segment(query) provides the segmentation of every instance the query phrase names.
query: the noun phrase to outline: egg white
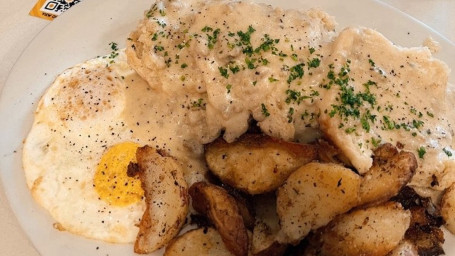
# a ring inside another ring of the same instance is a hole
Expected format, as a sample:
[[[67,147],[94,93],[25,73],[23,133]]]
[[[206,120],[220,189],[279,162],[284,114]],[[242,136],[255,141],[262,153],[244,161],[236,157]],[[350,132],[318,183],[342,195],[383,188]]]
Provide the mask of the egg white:
[[[108,148],[118,143],[130,141],[143,145],[149,143],[148,136],[138,136],[134,134],[140,125],[138,119],[127,115],[133,105],[128,98],[129,81],[135,81],[135,86],[146,88],[147,84],[127,66],[124,53],[114,59],[108,56],[96,58],[70,68],[59,75],[43,96],[37,108],[33,125],[24,145],[23,162],[27,184],[36,200],[51,214],[60,230],[64,230],[90,238],[119,243],[129,243],[135,240],[138,230],[137,226],[145,209],[145,204],[143,200],[123,207],[111,205],[100,198],[94,188],[93,178],[99,161]],[[140,129],[149,130],[144,123]]]

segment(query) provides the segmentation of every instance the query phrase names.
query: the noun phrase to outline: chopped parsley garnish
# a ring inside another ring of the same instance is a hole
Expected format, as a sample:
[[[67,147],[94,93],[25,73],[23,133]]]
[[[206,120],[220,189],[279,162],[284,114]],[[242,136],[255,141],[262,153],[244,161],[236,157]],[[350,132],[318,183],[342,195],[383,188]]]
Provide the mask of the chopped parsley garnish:
[[[293,117],[292,117],[294,113],[294,108],[291,107],[288,112],[287,116],[288,120],[288,123],[291,123],[293,121]]]
[[[228,71],[227,69],[223,67],[220,67],[218,68],[221,75],[222,76],[226,78],[230,77],[229,76]]]
[[[254,64],[256,60],[257,59],[252,58],[254,59],[251,59],[247,57],[245,59],[245,63],[246,63],[248,68],[251,69],[252,69],[256,68],[255,64]]]
[[[453,156],[452,155],[452,152],[449,150],[445,148],[443,148],[444,153],[449,157]]]
[[[189,66],[185,63],[184,63],[182,64],[181,65],[182,70],[183,69]]]
[[[425,148],[421,146],[421,147],[417,149],[417,151],[419,158],[423,159],[425,154],[426,154],[426,152]]]
[[[226,85],[227,93],[230,93],[231,91],[232,85],[230,84],[228,84]]]
[[[158,34],[156,33],[154,33],[151,39],[152,41],[156,41],[158,38]]]
[[[371,66],[374,67],[375,67],[375,62],[371,59],[368,60]]]
[[[260,53],[261,50],[265,52],[269,51],[271,49],[276,50],[276,47],[274,47],[274,44],[279,43],[279,39],[271,39],[268,34],[266,34],[263,36],[265,37],[260,40],[264,42],[261,45],[255,49],[254,50],[255,53]]]
[[[111,46],[112,51],[118,51],[118,44],[114,42],[112,42],[108,44]]]
[[[373,137],[371,138],[371,142],[374,147],[378,147],[381,142],[381,139],[379,138],[377,139]]]
[[[356,131],[356,128],[354,127],[349,127],[351,128],[346,128],[345,131],[347,134],[350,134]]]
[[[200,98],[196,101],[192,102],[192,107],[195,108],[199,107],[203,107],[203,100],[204,99]]]
[[[165,21],[163,21],[157,20],[157,24],[163,28],[167,26],[166,25]]]
[[[313,68],[317,68],[320,64],[320,59],[318,58],[314,58],[309,61],[308,62],[308,69]]]
[[[312,47],[310,47],[309,50],[310,54],[313,54],[315,51],[316,50]]]
[[[261,106],[262,110],[262,114],[266,117],[270,116],[270,114],[268,110],[265,105],[265,104],[262,103]]]
[[[155,45],[154,48],[155,52],[159,51],[163,51],[164,49],[164,47],[159,45]]]
[[[269,82],[275,82],[279,81],[279,80],[275,78],[273,76],[268,78]]]
[[[237,35],[238,35],[240,39],[242,44],[245,45],[250,45],[251,34],[255,32],[256,30],[251,26],[253,25],[249,25],[249,26],[246,32],[241,31],[237,31]]]
[[[384,124],[383,128],[386,130],[392,130],[396,128],[396,124],[395,122],[391,120],[389,116],[383,116],[383,120]]]
[[[209,32],[213,31],[213,28],[206,26],[200,30],[203,32]]]
[[[218,36],[220,32],[220,29],[215,29],[212,34],[207,34],[207,37],[208,41],[207,45],[209,49],[213,49],[215,44],[217,41]],[[212,31],[212,28],[208,29],[210,27],[204,27],[207,28],[206,31]]]
[[[234,74],[240,71],[240,67],[237,65],[233,66],[229,65],[229,67],[230,71]]]
[[[304,73],[303,66],[305,65],[304,63],[300,63],[290,68],[290,72],[289,76],[287,80],[288,85],[289,84],[293,81],[300,78],[300,79],[303,77]]]
[[[423,127],[424,122],[420,120],[416,120],[414,119],[412,123],[413,123],[413,127],[417,129],[419,129],[422,125]]]

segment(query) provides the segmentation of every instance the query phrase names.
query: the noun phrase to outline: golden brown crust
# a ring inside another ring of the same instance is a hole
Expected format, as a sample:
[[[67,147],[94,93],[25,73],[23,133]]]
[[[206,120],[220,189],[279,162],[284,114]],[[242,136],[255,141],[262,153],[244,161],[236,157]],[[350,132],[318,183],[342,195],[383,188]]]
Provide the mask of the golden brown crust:
[[[413,153],[403,151],[399,152],[397,148],[390,144],[386,143],[377,148],[374,152],[373,165],[367,173],[363,177],[360,190],[361,204],[381,203],[386,201],[398,194],[402,187],[404,187],[412,178],[417,168],[417,161]]]
[[[385,204],[363,209],[358,209],[346,214],[340,215],[325,227],[317,231],[310,241],[311,247],[306,249],[304,255],[348,256],[361,255],[380,256],[384,256],[397,247],[404,237],[406,231],[409,226],[411,215],[409,211],[404,210],[400,204],[390,202]]]
[[[296,170],[277,191],[277,212],[280,220],[281,230],[278,238],[278,242],[296,244],[307,235],[310,231],[324,226],[328,223],[336,216],[346,212],[358,205],[361,177],[351,170],[340,165],[331,163],[320,163],[314,162],[305,165]]]
[[[141,220],[137,237],[134,247],[134,252],[143,254],[150,253],[164,246],[173,238],[178,234],[185,221],[188,211],[188,191],[186,182],[183,176],[183,171],[180,164],[173,157],[164,156],[151,147],[145,146],[137,149],[138,172],[144,192],[146,204],[146,209]]]
[[[232,143],[228,143],[220,138],[207,145],[205,157],[210,170],[225,183],[238,189],[253,194],[260,194],[272,191],[279,187],[287,178],[291,173],[301,166],[317,158],[316,146],[304,144],[291,143],[267,136],[258,134],[245,134],[236,141]]]
[[[228,256],[232,256],[224,244],[219,233],[215,229],[208,227],[210,228],[202,228],[191,230],[173,239],[166,248],[164,256],[192,256],[207,255]]]
[[[213,223],[220,235],[227,248],[235,255],[240,256],[246,256],[248,253],[248,248],[249,240],[247,230],[240,212],[236,200],[220,187],[203,182],[197,182],[191,186],[189,190],[192,200],[192,204],[195,210],[207,216]]]

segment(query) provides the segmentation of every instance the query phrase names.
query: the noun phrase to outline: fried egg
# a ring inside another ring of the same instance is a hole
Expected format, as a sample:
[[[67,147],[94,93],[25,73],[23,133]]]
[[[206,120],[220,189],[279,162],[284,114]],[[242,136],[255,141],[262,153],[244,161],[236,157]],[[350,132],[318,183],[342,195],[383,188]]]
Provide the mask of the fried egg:
[[[73,67],[60,74],[42,97],[37,108],[33,125],[29,134],[24,143],[23,162],[27,184],[37,202],[47,210],[55,220],[54,226],[60,230],[65,230],[89,238],[118,243],[129,243],[134,241],[139,229],[137,228],[145,208],[140,180],[127,175],[127,164],[136,161],[136,148],[145,144],[166,150],[187,164],[187,170],[199,165],[185,158],[192,155],[175,134],[180,125],[174,120],[181,117],[178,111],[180,107],[170,102],[160,102],[160,97],[127,65],[125,54],[121,51],[109,56],[99,57]]]

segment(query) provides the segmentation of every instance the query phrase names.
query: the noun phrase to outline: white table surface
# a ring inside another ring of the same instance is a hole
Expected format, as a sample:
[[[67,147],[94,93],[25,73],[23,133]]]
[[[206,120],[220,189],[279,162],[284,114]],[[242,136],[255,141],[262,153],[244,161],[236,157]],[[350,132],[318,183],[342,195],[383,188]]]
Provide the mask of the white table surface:
[[[27,15],[37,0],[0,0],[0,90],[4,86],[9,72],[20,55],[34,37],[50,22],[45,20]],[[455,0],[381,0],[423,22],[453,42],[455,42]],[[20,227],[15,217],[12,213],[8,202],[5,196],[1,183],[0,184],[0,256],[37,256],[39,255],[27,237],[25,233]]]

